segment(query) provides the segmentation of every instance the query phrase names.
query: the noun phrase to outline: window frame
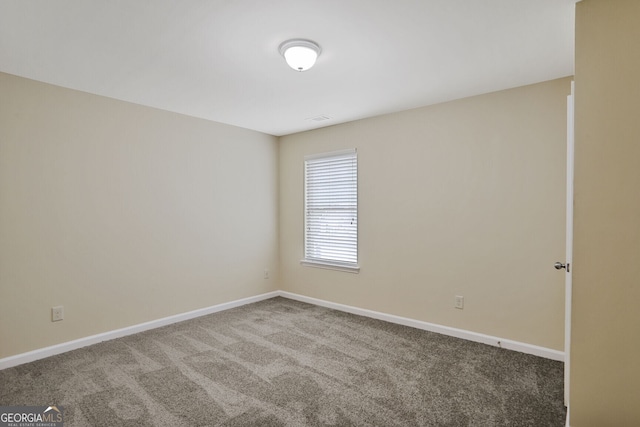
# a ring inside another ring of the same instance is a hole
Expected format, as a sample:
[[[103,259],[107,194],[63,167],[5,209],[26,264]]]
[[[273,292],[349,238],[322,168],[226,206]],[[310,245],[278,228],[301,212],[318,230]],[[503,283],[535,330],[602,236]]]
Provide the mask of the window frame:
[[[303,213],[304,217],[303,226],[303,257],[300,263],[305,266],[329,269],[343,271],[353,273],[359,273],[360,267],[358,263],[359,259],[359,253],[358,242],[359,238],[358,215],[358,162],[357,149],[351,149],[308,155],[304,157],[303,184],[304,188],[303,201]],[[355,262],[348,262],[336,259],[317,257],[310,257],[307,251],[308,249],[309,214],[308,201],[308,181],[309,175],[308,168],[309,162],[316,162],[323,159],[330,161],[342,157],[352,157],[355,161],[355,222]]]

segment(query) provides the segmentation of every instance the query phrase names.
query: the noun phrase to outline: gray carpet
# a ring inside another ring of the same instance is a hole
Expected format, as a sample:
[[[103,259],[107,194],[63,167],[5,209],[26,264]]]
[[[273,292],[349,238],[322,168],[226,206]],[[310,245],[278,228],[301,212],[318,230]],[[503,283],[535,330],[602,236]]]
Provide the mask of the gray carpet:
[[[88,347],[16,367],[0,371],[0,406],[58,404],[65,408],[65,426],[466,426],[563,426],[565,417],[563,402],[563,364],[558,362],[310,305],[282,298],[276,298]]]

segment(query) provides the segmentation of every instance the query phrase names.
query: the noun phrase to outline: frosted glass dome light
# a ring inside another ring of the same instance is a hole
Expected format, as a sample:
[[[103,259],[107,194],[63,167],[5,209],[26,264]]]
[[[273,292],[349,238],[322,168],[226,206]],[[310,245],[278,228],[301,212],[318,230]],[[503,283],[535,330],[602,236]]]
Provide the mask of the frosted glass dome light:
[[[285,59],[288,65],[293,69],[297,71],[305,71],[313,67],[321,51],[320,46],[316,43],[309,40],[298,39],[294,39],[283,42],[278,49]]]

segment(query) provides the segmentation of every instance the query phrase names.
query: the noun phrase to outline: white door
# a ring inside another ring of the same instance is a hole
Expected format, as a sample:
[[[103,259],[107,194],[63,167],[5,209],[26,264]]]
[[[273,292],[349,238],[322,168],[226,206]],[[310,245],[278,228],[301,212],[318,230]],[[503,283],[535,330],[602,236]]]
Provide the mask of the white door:
[[[567,104],[567,163],[566,196],[566,255],[565,264],[560,263],[556,263],[556,268],[560,269],[565,268],[565,339],[564,350],[565,354],[564,377],[564,400],[565,406],[569,407],[570,385],[570,360],[571,326],[572,288],[572,280],[573,224],[574,188],[574,98],[575,85],[573,81],[571,84],[571,93],[568,97]]]

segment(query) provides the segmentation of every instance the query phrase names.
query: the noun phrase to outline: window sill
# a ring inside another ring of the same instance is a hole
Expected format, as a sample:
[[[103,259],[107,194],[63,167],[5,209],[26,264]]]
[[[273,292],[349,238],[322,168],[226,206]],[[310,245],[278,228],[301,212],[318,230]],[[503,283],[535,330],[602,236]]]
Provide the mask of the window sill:
[[[352,273],[359,273],[360,269],[358,265],[335,263],[324,261],[320,261],[304,259],[300,261],[301,265],[310,267],[326,269],[341,271]]]

